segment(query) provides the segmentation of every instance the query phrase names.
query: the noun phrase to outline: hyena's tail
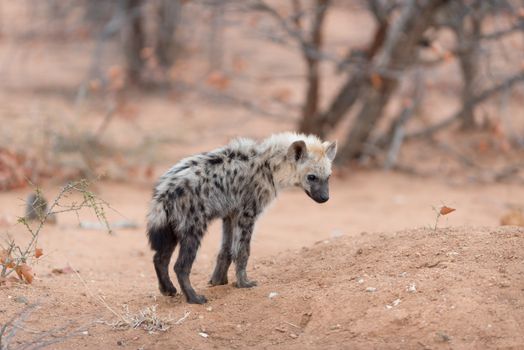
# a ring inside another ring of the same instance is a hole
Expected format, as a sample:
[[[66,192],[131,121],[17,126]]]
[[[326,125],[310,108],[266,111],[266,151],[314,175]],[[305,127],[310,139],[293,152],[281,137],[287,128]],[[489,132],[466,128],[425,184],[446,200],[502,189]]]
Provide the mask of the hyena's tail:
[[[147,230],[147,234],[150,246],[155,251],[160,251],[176,243],[175,233],[173,232],[168,220],[164,205],[153,198],[148,216]]]

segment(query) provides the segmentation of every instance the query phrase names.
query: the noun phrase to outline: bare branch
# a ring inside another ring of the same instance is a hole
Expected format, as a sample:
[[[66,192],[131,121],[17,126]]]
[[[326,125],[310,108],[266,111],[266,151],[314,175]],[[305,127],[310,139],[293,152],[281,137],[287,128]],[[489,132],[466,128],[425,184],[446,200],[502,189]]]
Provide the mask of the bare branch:
[[[415,81],[413,97],[404,108],[393,124],[390,146],[384,165],[384,169],[388,170],[394,167],[397,161],[401,146],[405,137],[405,125],[412,117],[422,101],[423,94],[421,73],[419,71],[415,79]]]
[[[524,31],[524,19],[520,19],[516,24],[506,29],[504,29],[485,34],[480,37],[481,40],[490,41],[498,40],[508,35],[515,33],[515,32]]]
[[[502,90],[510,88],[516,84],[524,82],[524,72],[515,75],[500,83],[482,92],[463,105],[463,107],[458,111],[454,113],[440,122],[426,128],[411,133],[405,136],[407,139],[416,138],[427,137],[452,125],[459,120],[466,107],[475,105],[483,102]]]

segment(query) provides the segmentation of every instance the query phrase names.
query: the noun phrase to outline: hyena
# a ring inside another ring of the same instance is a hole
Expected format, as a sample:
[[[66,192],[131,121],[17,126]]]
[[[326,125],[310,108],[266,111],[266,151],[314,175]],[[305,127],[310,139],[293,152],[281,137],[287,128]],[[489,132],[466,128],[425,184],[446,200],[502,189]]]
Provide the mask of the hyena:
[[[228,284],[227,274],[232,261],[236,264],[236,287],[249,288],[256,285],[256,281],[248,280],[246,268],[250,252],[250,242],[255,222],[261,213],[282,189],[295,186],[302,188],[315,202],[324,203],[329,199],[328,181],[331,173],[331,166],[337,150],[336,142],[322,142],[318,137],[292,133],[282,133],[270,137],[260,142],[242,138],[234,140],[228,145],[210,152],[199,154],[182,160],[161,176],[155,188],[149,212],[147,229],[150,246],[155,252],[153,260],[161,294],[173,297],[178,292],[169,277],[169,264],[176,245],[180,245],[178,257],[174,269],[180,286],[188,302],[200,304],[207,302],[206,297],[197,294],[191,285],[189,277],[200,243],[210,221],[220,217],[223,222],[223,237],[215,268],[209,282],[212,286]]]

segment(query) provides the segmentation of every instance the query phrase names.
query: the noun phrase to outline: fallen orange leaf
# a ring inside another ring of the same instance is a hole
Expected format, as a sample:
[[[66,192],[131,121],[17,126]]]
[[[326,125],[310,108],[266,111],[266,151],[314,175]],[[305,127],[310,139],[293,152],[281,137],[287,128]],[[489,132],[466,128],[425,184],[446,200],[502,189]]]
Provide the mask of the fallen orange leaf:
[[[224,90],[228,88],[230,84],[230,79],[223,73],[219,71],[215,71],[211,73],[210,73],[208,77],[207,78],[207,84],[219,90]]]
[[[20,279],[25,281],[29,284],[31,284],[33,280],[34,276],[31,267],[24,263],[15,267],[15,270],[18,275]]]
[[[7,268],[12,268],[14,267],[14,263],[12,258],[9,255],[7,250],[1,250],[0,253],[0,264],[5,266]]]
[[[446,215],[456,210],[456,209],[445,206],[442,206],[440,210],[440,214],[442,215]]]
[[[35,248],[35,254],[34,252],[35,258],[38,258],[42,256],[43,254],[43,249],[41,248]]]
[[[8,254],[7,250],[3,249],[1,250],[0,251],[0,263],[4,263],[4,261],[8,258]]]
[[[380,75],[376,73],[372,73],[370,78],[372,86],[377,90],[380,90],[383,84],[383,81]]]

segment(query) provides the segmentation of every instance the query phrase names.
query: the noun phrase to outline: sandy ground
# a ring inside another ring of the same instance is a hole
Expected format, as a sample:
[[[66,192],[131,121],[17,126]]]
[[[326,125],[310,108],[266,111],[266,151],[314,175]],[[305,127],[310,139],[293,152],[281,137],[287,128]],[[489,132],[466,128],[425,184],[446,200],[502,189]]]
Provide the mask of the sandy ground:
[[[144,231],[144,220],[150,189],[111,183],[99,183],[96,191],[119,212],[109,211],[109,221],[125,218],[138,221],[141,228],[117,231],[113,237],[102,231],[78,229],[77,217],[69,213],[58,217],[58,225],[46,227],[39,240],[45,254],[34,266],[36,278],[32,285],[16,285],[1,289],[0,315],[6,321],[31,305],[36,304],[11,342],[13,348],[54,329],[66,327],[55,336],[43,339],[61,340],[51,348],[160,348],[297,348],[307,346],[314,348],[518,348],[524,345],[521,329],[524,321],[524,270],[521,263],[524,244],[524,230],[516,228],[473,228],[496,226],[507,205],[524,196],[524,189],[505,185],[456,188],[436,180],[421,180],[393,174],[365,172],[334,180],[330,202],[319,206],[297,190],[284,193],[260,220],[255,233],[249,270],[251,277],[261,284],[252,290],[238,290],[231,285],[211,288],[207,286],[220,239],[220,224],[214,224],[205,238],[192,273],[194,287],[207,296],[210,302],[205,306],[187,305],[182,297],[166,298],[159,294]],[[149,334],[143,330],[116,330],[109,324],[118,320],[108,307],[121,315],[126,304],[132,314],[156,304],[158,316],[179,320],[189,311],[187,318],[164,333]],[[24,191],[0,195],[0,205],[6,215],[21,215]],[[440,219],[439,230],[433,231],[435,217],[432,207],[442,203],[457,208],[456,212]],[[51,270],[72,266],[79,274],[55,275]],[[17,225],[8,229],[14,237],[23,241],[23,228]],[[81,220],[91,220],[89,213],[81,213]],[[406,291],[413,283],[417,292]],[[268,297],[271,292],[279,293],[274,299]],[[376,292],[365,292],[368,287],[376,288]]]

